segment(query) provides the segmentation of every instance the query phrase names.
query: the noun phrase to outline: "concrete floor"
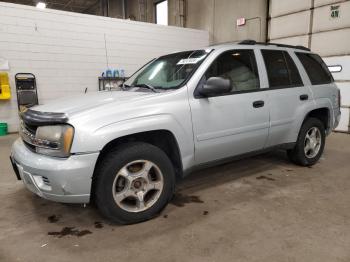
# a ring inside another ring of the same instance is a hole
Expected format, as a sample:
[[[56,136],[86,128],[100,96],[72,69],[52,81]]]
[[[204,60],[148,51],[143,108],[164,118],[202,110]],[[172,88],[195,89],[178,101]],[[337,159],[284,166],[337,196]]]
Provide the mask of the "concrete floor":
[[[11,144],[17,136],[13,135],[0,138],[0,261],[105,261],[209,261],[284,261],[288,262],[301,261],[343,261],[350,262],[350,135],[340,134],[332,134],[328,139],[325,153],[319,164],[311,168],[298,167],[288,162],[284,153],[276,152],[224,165],[198,172],[185,179],[178,187],[177,197],[163,212],[158,218],[144,223],[128,226],[111,225],[100,217],[94,206],[66,205],[47,201],[33,195],[24,188],[21,181],[16,181],[8,160]],[[64,227],[75,227],[70,232]]]

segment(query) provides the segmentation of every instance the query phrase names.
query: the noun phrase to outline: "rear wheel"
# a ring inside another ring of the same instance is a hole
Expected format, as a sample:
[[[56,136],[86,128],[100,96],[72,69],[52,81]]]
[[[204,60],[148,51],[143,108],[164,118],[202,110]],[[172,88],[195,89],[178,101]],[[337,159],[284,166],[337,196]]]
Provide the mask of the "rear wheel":
[[[304,166],[310,166],[315,164],[320,158],[324,150],[325,142],[325,128],[323,123],[319,119],[313,118],[309,118],[305,120],[302,126],[294,149],[287,151],[289,157],[291,161],[299,165]]]
[[[130,224],[144,221],[150,219],[158,214],[166,205],[170,200],[173,194],[175,179],[174,170],[171,162],[167,156],[161,149],[149,144],[136,142],[123,145],[116,150],[109,153],[102,161],[99,165],[98,170],[96,183],[95,196],[97,206],[103,215],[114,222],[125,224]]]

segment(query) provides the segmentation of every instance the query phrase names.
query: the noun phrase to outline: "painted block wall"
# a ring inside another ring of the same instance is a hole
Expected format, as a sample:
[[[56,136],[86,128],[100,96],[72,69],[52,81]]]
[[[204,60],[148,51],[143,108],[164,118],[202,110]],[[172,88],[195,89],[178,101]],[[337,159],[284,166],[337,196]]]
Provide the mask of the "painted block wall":
[[[13,98],[9,101],[0,101],[0,122],[7,122],[9,126],[9,132],[14,132],[18,130],[18,120],[17,103],[15,91],[14,75],[19,72],[29,72],[36,75],[40,104],[48,103],[54,99],[75,94],[83,93],[86,87],[90,91],[96,91],[98,87],[98,76],[108,68],[123,68],[128,76],[152,58],[171,52],[201,48],[209,45],[209,34],[205,31],[175,27],[169,27],[146,23],[52,10],[40,10],[33,7],[4,3],[0,3],[0,57],[9,61],[10,67],[9,75]]]

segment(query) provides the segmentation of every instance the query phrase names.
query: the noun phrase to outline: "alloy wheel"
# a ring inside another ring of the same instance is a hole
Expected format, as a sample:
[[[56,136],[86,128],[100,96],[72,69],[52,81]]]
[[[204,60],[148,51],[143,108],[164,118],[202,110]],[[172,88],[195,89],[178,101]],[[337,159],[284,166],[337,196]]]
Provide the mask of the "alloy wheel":
[[[312,127],[307,131],[304,142],[304,152],[306,157],[309,158],[314,158],[319,152],[321,147],[322,139],[321,133],[318,127]]]
[[[115,202],[119,207],[128,212],[141,212],[147,210],[157,202],[162,192],[164,184],[163,174],[157,165],[150,161],[146,160],[136,160],[127,164],[118,171],[114,180],[112,191]]]

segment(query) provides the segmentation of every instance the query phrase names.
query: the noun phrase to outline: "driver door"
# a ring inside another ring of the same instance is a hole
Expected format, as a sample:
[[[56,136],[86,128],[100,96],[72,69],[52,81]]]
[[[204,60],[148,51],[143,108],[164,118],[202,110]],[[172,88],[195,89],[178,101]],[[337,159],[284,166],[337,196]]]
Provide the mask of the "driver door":
[[[210,77],[221,77],[230,80],[231,86],[231,91],[227,93],[208,97],[201,97],[197,95],[190,100],[195,144],[195,163],[199,164],[226,158],[258,150],[263,149],[268,136],[269,124],[269,112],[266,93],[260,87],[260,80],[254,50],[244,49],[226,51],[218,56],[206,71],[196,89],[195,94],[197,94],[199,89]]]

